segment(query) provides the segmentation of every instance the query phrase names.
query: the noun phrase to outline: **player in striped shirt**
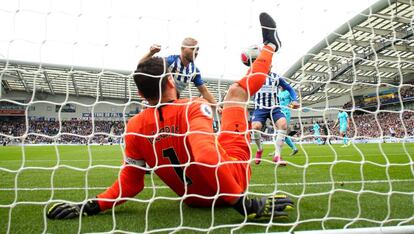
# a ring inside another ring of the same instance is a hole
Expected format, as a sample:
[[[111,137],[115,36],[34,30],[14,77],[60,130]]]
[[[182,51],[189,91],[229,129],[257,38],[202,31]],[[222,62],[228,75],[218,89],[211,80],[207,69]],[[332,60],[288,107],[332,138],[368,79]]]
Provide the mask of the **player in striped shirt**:
[[[194,62],[198,54],[199,48],[198,41],[190,37],[188,37],[183,40],[180,55],[170,55],[165,58],[167,64],[172,74],[177,86],[177,90],[181,93],[189,86],[191,82],[197,87],[202,97],[210,103],[221,113],[221,109],[218,105],[214,97],[210,92],[201,77],[201,72],[196,66]],[[157,53],[161,50],[161,46],[154,43],[150,48],[149,52],[140,60],[140,63],[146,61]]]
[[[261,143],[261,136],[260,132],[267,119],[269,119],[274,123],[276,127],[275,152],[273,156],[273,161],[276,162],[282,166],[286,166],[286,162],[282,160],[281,153],[282,148],[287,132],[287,120],[285,115],[282,111],[277,97],[278,93],[278,87],[282,87],[289,92],[292,98],[291,104],[293,109],[299,107],[299,103],[297,101],[297,95],[293,89],[282,77],[275,73],[270,72],[265,83],[259,91],[254,95],[255,105],[255,109],[252,118],[252,129],[255,130],[254,134],[255,142],[258,147],[255,158],[255,164],[260,164],[263,151],[263,147]]]

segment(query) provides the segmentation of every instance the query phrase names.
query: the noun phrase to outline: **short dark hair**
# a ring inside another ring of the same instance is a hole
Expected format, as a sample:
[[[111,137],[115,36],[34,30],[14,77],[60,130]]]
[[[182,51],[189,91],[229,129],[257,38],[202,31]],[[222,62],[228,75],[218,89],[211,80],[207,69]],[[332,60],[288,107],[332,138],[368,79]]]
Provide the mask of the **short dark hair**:
[[[151,100],[160,98],[160,91],[159,86],[161,83],[161,92],[165,90],[167,79],[169,75],[167,67],[166,62],[164,58],[158,57],[152,57],[144,62],[138,64],[133,76],[135,84],[142,95],[147,99]]]

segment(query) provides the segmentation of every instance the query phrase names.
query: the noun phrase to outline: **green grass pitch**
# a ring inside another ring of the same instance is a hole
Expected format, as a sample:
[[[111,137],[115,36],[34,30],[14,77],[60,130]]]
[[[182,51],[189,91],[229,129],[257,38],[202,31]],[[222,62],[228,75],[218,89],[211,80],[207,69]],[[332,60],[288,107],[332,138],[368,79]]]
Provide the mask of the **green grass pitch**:
[[[288,219],[284,220],[253,223],[246,220],[230,207],[201,208],[190,208],[180,202],[179,198],[158,179],[156,175],[146,175],[146,188],[133,200],[96,216],[64,221],[45,219],[45,213],[50,204],[62,200],[77,202],[96,195],[112,184],[117,177],[122,157],[122,150],[120,146],[29,146],[21,147],[9,146],[0,148],[0,233],[34,233],[119,232],[168,232],[179,229],[182,233],[195,232],[227,233],[234,229],[238,233],[253,232],[326,229],[386,226],[401,224],[414,225],[414,144],[360,144],[342,148],[337,145],[329,146],[307,145],[299,146],[300,153],[292,157],[284,157],[290,164],[286,167],[276,167],[266,155],[272,150],[273,146],[265,146],[264,161],[259,165],[252,164],[252,177],[249,192],[259,194],[286,193],[295,200],[296,206]],[[284,156],[289,154],[290,148],[284,146]]]

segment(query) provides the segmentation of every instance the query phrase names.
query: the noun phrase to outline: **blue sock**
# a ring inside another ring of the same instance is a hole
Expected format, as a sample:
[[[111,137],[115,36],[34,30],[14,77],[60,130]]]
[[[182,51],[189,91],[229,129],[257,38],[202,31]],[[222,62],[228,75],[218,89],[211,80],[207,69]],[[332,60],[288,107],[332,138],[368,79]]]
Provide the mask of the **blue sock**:
[[[286,144],[293,150],[296,150],[296,146],[295,145],[291,139],[290,137],[286,137],[285,140]]]
[[[345,134],[343,140],[343,141],[345,145],[347,144],[348,140],[347,136]]]

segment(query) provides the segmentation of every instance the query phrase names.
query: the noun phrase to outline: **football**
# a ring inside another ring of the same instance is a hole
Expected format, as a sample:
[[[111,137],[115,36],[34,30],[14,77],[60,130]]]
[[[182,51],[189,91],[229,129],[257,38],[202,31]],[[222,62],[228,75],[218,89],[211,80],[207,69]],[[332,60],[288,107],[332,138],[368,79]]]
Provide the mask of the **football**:
[[[244,65],[248,66],[255,61],[255,59],[259,56],[260,52],[260,50],[259,46],[255,45],[251,46],[247,49],[241,53],[241,60]]]

